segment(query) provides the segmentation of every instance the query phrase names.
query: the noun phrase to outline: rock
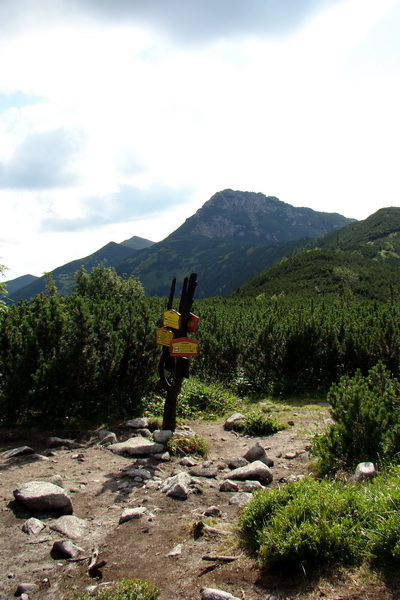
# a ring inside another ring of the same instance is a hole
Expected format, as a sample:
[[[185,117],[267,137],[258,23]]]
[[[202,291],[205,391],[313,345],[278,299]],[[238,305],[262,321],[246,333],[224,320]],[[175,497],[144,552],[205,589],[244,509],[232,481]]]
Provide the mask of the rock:
[[[189,467],[193,467],[197,465],[197,461],[192,457],[190,456],[184,456],[179,462],[180,465]]]
[[[33,594],[39,590],[39,586],[37,584],[33,583],[20,583],[17,587],[15,594],[16,595],[28,594]]]
[[[28,510],[39,511],[54,510],[63,512],[63,514],[72,514],[73,510],[71,499],[65,491],[60,487],[49,482],[35,481],[24,483],[14,490],[13,494],[16,500],[25,506]]]
[[[68,439],[60,438],[56,436],[52,436],[47,440],[47,444],[49,448],[53,448],[65,446],[70,449],[75,449],[83,447],[82,444],[80,444],[72,440]]]
[[[57,474],[55,474],[50,477],[49,481],[55,485],[56,485],[61,488],[63,488],[63,481],[61,475]]]
[[[218,589],[210,588],[201,588],[201,600],[239,600],[228,592],[223,591]]]
[[[61,517],[49,526],[51,527],[49,528],[60,533],[71,539],[78,539],[84,536],[87,532],[88,524],[85,520],[71,515]]]
[[[253,497],[251,493],[243,492],[238,492],[231,497],[229,501],[230,506],[231,505],[235,505],[241,507],[246,505],[252,498]]]
[[[120,524],[124,523],[133,519],[138,519],[142,517],[147,511],[147,508],[142,506],[138,506],[140,507],[127,508],[123,510],[119,519],[119,524]]]
[[[83,549],[74,544],[71,540],[58,540],[53,543],[52,551],[53,551],[66,557],[67,558],[76,558],[83,550]]]
[[[163,462],[167,462],[171,461],[171,456],[169,452],[167,451],[160,454],[153,455]]]
[[[237,483],[228,479],[220,483],[219,490],[222,492],[236,492],[240,489],[239,488]]]
[[[243,467],[236,469],[225,475],[224,479],[243,480],[241,481],[250,480],[255,480],[261,482],[259,483],[268,484],[272,482],[273,478],[272,472],[270,471],[269,467],[262,462],[257,460]]]
[[[243,421],[245,420],[245,416],[242,413],[236,412],[230,416],[225,422],[224,425],[224,429],[227,430],[233,430],[236,422]]]
[[[124,470],[124,474],[130,476],[128,477],[137,478],[135,477],[145,480],[151,479],[152,477],[151,473],[147,469],[139,468],[132,468],[125,471]]]
[[[101,445],[107,445],[119,443],[117,437],[115,433],[107,430],[102,430],[98,432],[99,439]]]
[[[354,481],[359,482],[371,479],[375,477],[376,473],[375,465],[371,462],[362,462],[357,465],[355,472],[353,476]]]
[[[165,480],[165,481],[161,488],[161,492],[166,494],[167,496],[179,499],[187,499],[190,492],[190,488],[191,478],[189,474],[182,471],[171,477]]]
[[[230,469],[234,469],[242,467],[248,464],[250,462],[243,457],[238,457],[236,458],[229,459],[227,463]]]
[[[204,467],[198,466],[200,467],[193,467],[190,472],[192,476],[199,477],[212,478],[216,478],[218,474],[218,470],[214,468],[210,468]]]
[[[143,437],[148,438],[152,438],[152,434],[150,430],[146,428],[140,428],[142,429],[137,429],[135,433],[137,433]]]
[[[182,553],[182,544],[178,544],[169,552],[168,557],[176,557],[181,555]]]
[[[126,421],[125,423],[125,427],[126,426],[133,429],[141,429],[148,428],[149,422],[148,418],[136,418]]]
[[[162,453],[164,448],[163,445],[155,443],[145,438],[139,437],[134,437],[122,442],[121,442],[108,446],[108,449],[112,451],[113,453],[121,455],[126,454],[133,456],[140,456],[152,454]]]
[[[204,516],[209,516],[220,517],[222,513],[219,507],[215,506],[209,506],[204,512]]]
[[[36,535],[42,531],[46,526],[42,521],[36,518],[32,517],[28,519],[27,519],[22,526],[22,530],[24,533]]]
[[[245,453],[244,458],[250,463],[256,460],[260,460],[269,467],[271,467],[274,465],[274,461],[268,457],[264,448],[258,441]]]
[[[245,481],[243,487],[243,491],[246,492],[251,492],[256,491],[262,489],[264,489],[260,482],[258,481]]]
[[[18,456],[33,454],[34,454],[34,450],[31,447],[27,446],[22,446],[17,448],[16,448],[5,451],[1,453],[1,457],[4,458],[10,458]]]
[[[173,435],[173,432],[170,430],[155,430],[153,433],[153,438],[155,442],[159,443],[164,445]]]
[[[297,452],[293,451],[291,452],[289,452],[285,453],[283,457],[290,460],[295,459],[297,455]]]

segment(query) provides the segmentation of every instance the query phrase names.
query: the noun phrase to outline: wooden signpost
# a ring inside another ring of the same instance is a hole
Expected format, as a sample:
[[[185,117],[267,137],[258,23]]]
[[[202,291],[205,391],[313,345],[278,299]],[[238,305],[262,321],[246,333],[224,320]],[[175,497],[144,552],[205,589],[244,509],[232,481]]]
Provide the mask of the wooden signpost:
[[[183,378],[189,378],[189,358],[198,355],[198,341],[187,336],[197,331],[199,320],[197,316],[190,312],[193,303],[194,293],[197,283],[197,275],[193,272],[189,278],[184,279],[178,312],[172,308],[176,284],[176,278],[172,281],[167,308],[163,315],[163,327],[156,329],[156,342],[162,346],[162,353],[159,365],[159,372],[161,381],[167,392],[164,406],[163,429],[175,431],[176,425],[176,413],[177,399],[182,387]]]

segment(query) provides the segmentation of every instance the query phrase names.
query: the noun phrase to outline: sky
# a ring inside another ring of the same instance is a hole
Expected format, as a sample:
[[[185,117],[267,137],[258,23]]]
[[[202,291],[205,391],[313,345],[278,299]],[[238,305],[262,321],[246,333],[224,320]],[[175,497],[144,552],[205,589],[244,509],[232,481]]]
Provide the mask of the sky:
[[[226,188],[265,193],[294,206],[335,213],[361,220],[383,207],[400,205],[400,0],[143,0],[0,0],[0,263],[7,267],[3,282],[28,273],[38,276],[68,262],[89,255],[110,241],[119,242],[136,235],[156,242],[162,240],[198,210],[215,193]]]

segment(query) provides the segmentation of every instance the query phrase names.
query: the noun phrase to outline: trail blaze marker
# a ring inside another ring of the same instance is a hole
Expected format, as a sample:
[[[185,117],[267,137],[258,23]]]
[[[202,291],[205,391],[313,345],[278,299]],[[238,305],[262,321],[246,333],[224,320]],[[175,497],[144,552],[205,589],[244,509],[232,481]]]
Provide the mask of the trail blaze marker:
[[[193,273],[184,279],[178,312],[172,308],[175,290],[176,278],[172,282],[167,307],[163,314],[163,327],[156,329],[156,342],[163,346],[159,366],[159,372],[161,381],[167,392],[164,406],[163,429],[175,431],[176,426],[176,408],[178,396],[181,390],[183,378],[189,377],[189,357],[197,356],[199,352],[199,346],[197,341],[188,337],[187,334],[197,332],[199,318],[190,311],[193,302],[194,292],[197,285],[197,275]]]

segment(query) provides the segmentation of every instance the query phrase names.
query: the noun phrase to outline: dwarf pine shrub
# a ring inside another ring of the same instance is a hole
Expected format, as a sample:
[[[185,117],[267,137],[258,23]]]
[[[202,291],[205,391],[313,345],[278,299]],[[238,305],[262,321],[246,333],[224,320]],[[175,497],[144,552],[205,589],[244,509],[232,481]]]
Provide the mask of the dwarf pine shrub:
[[[339,469],[346,470],[354,468],[358,463],[367,461],[377,463],[386,461],[397,462],[400,457],[400,381],[391,377],[389,372],[381,362],[374,366],[364,378],[358,370],[353,377],[343,376],[338,383],[333,385],[326,398],[331,405],[331,413],[334,423],[322,434],[314,438],[312,453],[317,457],[316,469],[319,475],[332,474]]]

